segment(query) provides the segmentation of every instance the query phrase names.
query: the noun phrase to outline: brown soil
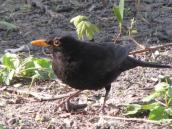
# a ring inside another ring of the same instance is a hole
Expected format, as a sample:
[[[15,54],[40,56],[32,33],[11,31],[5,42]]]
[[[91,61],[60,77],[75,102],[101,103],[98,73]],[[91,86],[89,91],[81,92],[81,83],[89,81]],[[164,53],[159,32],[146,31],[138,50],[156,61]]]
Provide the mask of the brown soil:
[[[141,68],[140,67],[127,71],[120,76],[113,84],[107,103],[106,111],[107,115],[102,115],[97,112],[101,105],[104,94],[104,90],[96,91],[84,91],[79,96],[74,99],[74,102],[81,103],[86,103],[89,105],[82,111],[78,111],[69,113],[64,110],[56,107],[63,100],[61,99],[50,101],[39,101],[35,99],[35,97],[24,94],[18,94],[4,90],[4,86],[0,86],[0,125],[7,129],[42,129],[75,128],[77,129],[82,128],[84,129],[89,128],[102,129],[106,128],[117,129],[167,129],[172,127],[168,125],[159,125],[146,122],[135,121],[119,120],[112,118],[106,118],[106,116],[113,116],[124,117],[120,109],[116,107],[122,104],[139,101],[152,92],[155,84],[155,80],[160,75],[167,75],[172,76],[172,70],[166,69],[159,69]],[[0,0],[0,21],[6,21],[16,25],[19,28],[10,30],[5,27],[0,25],[0,55],[4,54],[4,50],[18,48],[23,45],[28,45],[30,48],[31,54],[38,56],[42,56],[43,54],[41,49],[36,47],[36,48],[29,45],[33,39],[44,38],[54,35],[59,36],[67,34],[76,36],[75,30],[72,24],[69,23],[70,19],[78,15],[84,15],[89,17],[90,21],[96,24],[102,31],[95,36],[95,42],[111,42],[113,38],[118,32],[117,21],[112,12],[112,6],[118,2],[115,0],[107,0],[106,6],[103,6],[102,2],[94,0],[90,1],[82,0],[50,0],[52,1],[40,0],[38,6],[31,4],[32,0]],[[130,19],[135,18],[136,22],[136,28],[138,32],[133,38],[145,46],[159,45],[172,42],[172,2],[169,0],[163,1],[165,0],[142,0],[139,6],[132,0],[126,0],[126,12],[124,18],[124,28],[130,25]],[[60,95],[76,90],[66,86],[62,85],[56,81],[44,81],[40,82],[35,82],[30,90],[39,93],[46,95]],[[172,48],[169,47],[161,50],[159,56],[154,56],[154,53],[149,52],[140,56],[144,60],[148,60],[172,64]],[[29,90],[29,85],[23,85],[17,88],[13,85],[6,88],[13,87],[13,90]],[[132,46],[136,46],[132,41],[124,40],[120,43],[126,43]],[[28,49],[24,49],[23,52],[28,53]],[[123,32],[127,32],[125,28]]]

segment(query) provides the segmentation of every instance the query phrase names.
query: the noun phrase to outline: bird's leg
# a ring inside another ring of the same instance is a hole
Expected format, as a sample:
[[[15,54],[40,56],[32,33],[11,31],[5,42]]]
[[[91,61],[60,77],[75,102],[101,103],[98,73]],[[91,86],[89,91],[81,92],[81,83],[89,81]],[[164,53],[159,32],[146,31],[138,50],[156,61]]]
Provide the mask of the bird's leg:
[[[70,99],[78,95],[81,91],[80,90],[71,95],[60,103],[60,104],[56,106],[58,107],[62,106],[66,101],[67,103],[71,100]]]
[[[103,114],[105,111],[104,109],[108,96],[109,93],[111,88],[111,84],[106,86],[105,85],[105,90],[106,90],[104,99],[102,107],[101,106],[100,110]]]

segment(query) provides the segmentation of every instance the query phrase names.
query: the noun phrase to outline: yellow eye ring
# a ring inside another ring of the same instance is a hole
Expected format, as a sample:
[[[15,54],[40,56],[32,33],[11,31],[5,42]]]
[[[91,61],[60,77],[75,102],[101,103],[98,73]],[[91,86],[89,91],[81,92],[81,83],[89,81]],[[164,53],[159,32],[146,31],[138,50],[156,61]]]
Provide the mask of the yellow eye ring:
[[[59,45],[59,41],[54,41],[53,44],[54,46],[58,47]]]

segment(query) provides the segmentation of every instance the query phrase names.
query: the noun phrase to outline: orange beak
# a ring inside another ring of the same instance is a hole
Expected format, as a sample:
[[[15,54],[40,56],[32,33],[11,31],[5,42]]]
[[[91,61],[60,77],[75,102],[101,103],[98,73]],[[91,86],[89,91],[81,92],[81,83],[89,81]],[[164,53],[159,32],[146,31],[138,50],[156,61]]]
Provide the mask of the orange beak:
[[[40,40],[34,40],[30,43],[34,46],[37,46],[46,47],[50,46],[46,43],[46,40],[42,39],[38,39]]]

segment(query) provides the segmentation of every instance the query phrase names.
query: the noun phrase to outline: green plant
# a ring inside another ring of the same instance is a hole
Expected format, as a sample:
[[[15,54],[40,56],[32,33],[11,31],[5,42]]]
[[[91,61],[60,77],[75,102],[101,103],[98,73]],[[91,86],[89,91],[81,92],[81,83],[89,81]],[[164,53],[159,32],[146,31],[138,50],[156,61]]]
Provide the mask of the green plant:
[[[118,22],[119,30],[120,34],[122,30],[122,26],[124,11],[124,2],[125,4],[124,0],[120,0],[119,5],[118,6],[114,6],[113,9],[113,13],[116,17]]]
[[[136,34],[137,33],[137,29],[135,27],[136,20],[133,18],[130,20],[130,26],[128,28],[128,35],[131,36],[132,34]]]
[[[0,74],[0,84],[3,84],[10,85],[10,84],[14,78],[21,78],[19,77],[31,78],[33,83],[34,79],[54,79],[55,77],[55,76],[52,70],[51,62],[49,59],[41,58],[35,58],[32,56],[30,56],[26,58],[20,58],[22,57],[16,54],[7,53],[1,57]]]
[[[8,31],[14,31],[18,30],[18,26],[15,25],[15,24],[7,22],[8,21],[0,21],[0,28],[4,29]]]
[[[77,31],[78,38],[83,40],[84,38],[85,35],[89,40],[92,40],[95,33],[98,32],[99,32],[99,31],[98,27],[94,24],[92,24],[92,23],[88,21],[88,17],[79,15],[75,17],[70,20],[70,23],[73,23],[76,28],[76,33]]]
[[[143,102],[146,104],[128,104],[127,106],[125,115],[134,115],[140,112],[149,111],[148,119],[155,120],[161,120],[159,121],[170,120],[168,121],[172,122],[172,89],[172,85],[168,83],[168,77],[161,76],[161,80],[155,87],[155,91],[151,94],[143,99]]]
[[[0,129],[4,129],[4,127],[1,123],[0,125]]]
[[[20,11],[24,13],[25,12],[30,12],[32,10],[32,6],[29,4],[24,4],[20,6]]]

